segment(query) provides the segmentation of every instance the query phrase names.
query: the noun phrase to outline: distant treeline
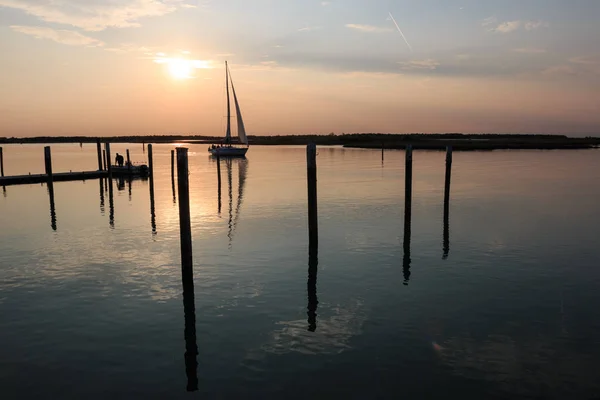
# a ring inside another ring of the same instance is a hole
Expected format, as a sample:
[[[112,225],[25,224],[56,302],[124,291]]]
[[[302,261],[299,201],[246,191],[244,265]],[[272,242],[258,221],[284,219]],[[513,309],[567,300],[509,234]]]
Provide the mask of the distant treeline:
[[[342,145],[348,147],[375,148],[404,148],[410,143],[414,148],[431,149],[441,149],[451,145],[457,150],[479,150],[529,148],[533,149],[586,148],[600,145],[600,138],[595,137],[577,138],[571,138],[564,135],[534,134],[464,134],[460,133],[428,134],[419,133],[405,134],[363,133],[332,134],[325,135],[310,134],[300,135],[248,136],[249,142],[254,145],[304,145],[311,142],[321,145]],[[98,141],[116,143],[219,143],[223,141],[223,137],[219,136],[184,135],[151,135],[146,136],[120,136],[104,137],[74,136],[47,136],[24,138],[0,138],[0,143],[92,143]]]

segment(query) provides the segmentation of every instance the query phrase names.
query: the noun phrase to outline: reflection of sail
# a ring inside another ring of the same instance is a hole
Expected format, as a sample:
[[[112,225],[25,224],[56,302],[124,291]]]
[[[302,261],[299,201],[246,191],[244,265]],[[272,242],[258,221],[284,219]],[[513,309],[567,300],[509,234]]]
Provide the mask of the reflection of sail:
[[[229,205],[229,209],[228,230],[229,246],[231,246],[232,236],[232,226],[233,228],[232,219],[232,201],[233,203],[232,194],[232,161],[230,158],[226,158],[225,161],[227,169],[228,183]]]
[[[248,160],[244,158],[238,158],[234,159],[226,157],[224,160],[227,172],[228,190],[229,202],[228,229],[229,247],[231,245],[240,214],[241,206],[243,202],[244,191],[248,166]],[[233,207],[233,172],[232,170],[234,162],[238,164],[238,194],[236,202],[235,211]],[[221,201],[220,178],[219,181],[218,193],[219,197],[219,214],[221,209]],[[218,167],[218,172],[220,175],[220,167]],[[218,159],[217,162],[221,162]]]
[[[245,184],[248,164],[248,160],[244,158],[244,159],[237,159],[238,165],[238,195],[236,207],[235,218],[233,224],[233,230],[235,233],[235,227],[237,226],[237,222],[239,218],[240,213],[240,209],[243,199],[243,192]]]

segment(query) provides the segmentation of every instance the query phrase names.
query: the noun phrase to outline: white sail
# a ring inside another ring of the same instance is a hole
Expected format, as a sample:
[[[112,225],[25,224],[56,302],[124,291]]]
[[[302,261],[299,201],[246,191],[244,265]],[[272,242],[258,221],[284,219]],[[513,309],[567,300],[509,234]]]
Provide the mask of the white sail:
[[[235,90],[233,82],[233,80],[231,80],[231,85],[236,109],[237,121],[238,131],[238,135],[240,142],[245,144],[248,145],[248,141],[243,120],[242,117],[240,109]]]

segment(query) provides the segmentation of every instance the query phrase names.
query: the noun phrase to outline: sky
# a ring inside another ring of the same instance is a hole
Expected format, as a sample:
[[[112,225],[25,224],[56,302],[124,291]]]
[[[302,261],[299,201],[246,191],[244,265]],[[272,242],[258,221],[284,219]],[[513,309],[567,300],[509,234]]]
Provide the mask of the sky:
[[[222,135],[225,129],[225,76],[224,61],[228,61],[248,133],[257,135],[358,132],[423,133],[558,133],[576,136],[600,133],[600,26],[600,0],[119,0],[0,0],[0,136],[181,134]]]

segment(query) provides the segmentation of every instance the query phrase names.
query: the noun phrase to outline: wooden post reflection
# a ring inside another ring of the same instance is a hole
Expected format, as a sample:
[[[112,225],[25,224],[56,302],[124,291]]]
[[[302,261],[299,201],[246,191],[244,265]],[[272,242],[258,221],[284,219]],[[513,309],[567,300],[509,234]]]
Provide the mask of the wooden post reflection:
[[[109,199],[109,224],[111,228],[114,228],[114,207],[113,186],[113,180],[110,176],[108,179],[107,187],[108,185]]]
[[[307,308],[308,324],[308,331],[315,332],[317,328],[317,309],[318,305],[317,288],[318,257],[318,244],[311,242],[310,241],[309,246],[308,280],[307,282],[308,304]]]
[[[55,231],[57,231],[57,220],[55,208],[54,190],[53,185],[52,183],[48,183],[47,187],[48,191],[50,204],[51,224],[51,228]]]
[[[217,161],[217,170],[218,190],[218,214],[220,215],[221,211],[222,203],[221,199],[222,189],[221,190],[222,185],[220,161],[220,156],[218,152],[217,153],[216,157]]]
[[[176,204],[176,200],[175,183],[174,164],[174,155],[175,151],[173,150],[171,150],[171,172],[172,186],[172,190],[173,204]]]
[[[447,259],[449,252],[449,210],[450,188],[451,179],[452,159],[452,147],[448,145],[446,155],[446,168],[445,179],[444,202],[444,211],[443,222],[444,226],[443,231],[443,254],[442,258]]]
[[[153,153],[152,144],[148,144],[148,151],[149,173],[149,178],[150,198],[151,218],[151,222],[152,234],[156,236],[156,223],[155,206],[154,185],[153,162]]]
[[[100,210],[102,215],[104,215],[105,211],[105,207],[104,190],[104,181],[101,177],[99,180],[100,196]]]
[[[132,199],[132,181],[133,179],[131,175],[130,174],[127,178],[128,190],[128,199],[130,203]]]
[[[412,146],[408,145],[406,149],[405,172],[405,202],[404,219],[403,258],[403,267],[404,285],[408,285],[411,273],[410,271],[411,257],[410,252],[411,230],[412,197]]]
[[[188,148],[177,148],[178,185],[181,258],[181,263],[185,325],[184,333],[186,345],[185,357],[186,374],[188,379],[187,386],[187,391],[198,391],[197,362],[197,357],[198,353],[196,336],[195,307],[193,276],[193,264],[190,210],[189,187],[188,160]]]

